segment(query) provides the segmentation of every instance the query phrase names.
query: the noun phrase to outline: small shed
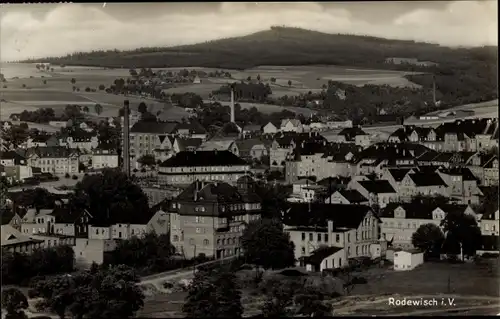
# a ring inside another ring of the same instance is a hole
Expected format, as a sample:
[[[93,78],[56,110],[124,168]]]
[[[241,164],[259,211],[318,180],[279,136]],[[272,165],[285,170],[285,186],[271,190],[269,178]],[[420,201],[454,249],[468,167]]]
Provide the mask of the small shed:
[[[419,250],[402,250],[394,252],[394,270],[398,271],[411,270],[415,268],[419,265],[424,263],[424,253]]]

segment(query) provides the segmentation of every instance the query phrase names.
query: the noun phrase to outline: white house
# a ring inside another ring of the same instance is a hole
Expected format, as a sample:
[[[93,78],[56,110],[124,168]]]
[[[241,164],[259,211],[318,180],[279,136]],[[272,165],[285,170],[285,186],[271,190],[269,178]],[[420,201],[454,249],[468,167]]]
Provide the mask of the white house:
[[[419,265],[424,263],[424,253],[418,250],[403,250],[394,252],[394,270],[398,271],[411,270],[415,269]]]
[[[278,132],[278,128],[271,122],[270,122],[264,126],[263,129],[263,133],[266,134],[274,134]]]
[[[95,169],[110,168],[114,168],[118,167],[119,163],[119,157],[117,152],[111,148],[103,146],[100,146],[92,151],[92,168]]]
[[[297,119],[283,119],[281,122],[280,129],[281,131],[286,132],[291,132],[302,133],[303,131],[303,127],[301,122]]]

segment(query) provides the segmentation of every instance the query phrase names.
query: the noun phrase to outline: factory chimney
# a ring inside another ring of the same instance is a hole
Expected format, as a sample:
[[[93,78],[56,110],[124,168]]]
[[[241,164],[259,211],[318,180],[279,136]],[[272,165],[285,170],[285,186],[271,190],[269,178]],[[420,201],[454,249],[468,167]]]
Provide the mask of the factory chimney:
[[[130,176],[130,153],[129,146],[130,148],[129,139],[129,129],[130,131],[129,124],[129,115],[130,111],[129,106],[129,101],[125,99],[124,104],[124,113],[123,136],[123,169],[124,173],[128,176]]]
[[[436,98],[436,90],[435,75],[433,75],[433,104],[435,107],[437,103]]]
[[[234,96],[234,85],[232,85],[230,86],[231,94],[230,109],[231,115],[230,113],[231,123],[235,123],[235,113]]]

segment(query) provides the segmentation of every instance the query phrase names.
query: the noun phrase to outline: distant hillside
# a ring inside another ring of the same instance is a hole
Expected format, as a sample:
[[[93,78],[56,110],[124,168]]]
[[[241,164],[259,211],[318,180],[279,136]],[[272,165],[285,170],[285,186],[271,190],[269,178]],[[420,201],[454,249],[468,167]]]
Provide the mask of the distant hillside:
[[[453,60],[467,61],[471,58],[494,60],[496,56],[496,48],[464,49],[452,49],[436,45],[411,41],[390,40],[372,37],[348,35],[329,34],[297,28],[279,27],[274,27],[269,30],[259,32],[245,36],[211,41],[197,44],[166,48],[143,48],[127,51],[100,51],[73,54],[60,58],[47,58],[40,61],[70,65],[81,65],[134,68],[195,66],[234,69],[243,69],[261,65],[303,65],[320,64],[362,66],[371,66],[378,65],[386,68],[391,67],[384,64],[385,59],[391,57],[415,58],[422,60],[443,63]]]
[[[364,36],[329,34],[297,28],[274,27],[269,30],[259,32],[246,36],[211,41],[197,44],[166,48],[143,48],[127,51],[101,51],[86,53],[78,53],[58,58],[49,58],[31,62],[48,62],[56,64],[96,66],[124,68],[141,68],[184,67],[194,66],[224,69],[244,69],[262,65],[335,65],[381,69],[388,69],[423,72],[428,74],[406,76],[408,79],[422,86],[425,91],[433,88],[433,80],[429,73],[434,74],[437,89],[445,102],[450,106],[498,99],[497,70],[498,47],[452,48],[431,44],[411,41],[391,40]],[[438,63],[437,66],[428,67],[405,64],[396,65],[385,62],[387,58],[410,58]]]

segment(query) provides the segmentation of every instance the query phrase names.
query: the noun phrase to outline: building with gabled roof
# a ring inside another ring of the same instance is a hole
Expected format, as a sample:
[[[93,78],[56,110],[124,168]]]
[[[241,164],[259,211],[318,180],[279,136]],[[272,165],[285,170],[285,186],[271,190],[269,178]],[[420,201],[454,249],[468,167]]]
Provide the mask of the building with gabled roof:
[[[361,205],[327,204],[313,203],[291,203],[288,208],[283,214],[284,231],[288,233],[295,246],[295,255],[302,266],[311,261],[307,259],[322,247],[336,247],[342,249],[342,257],[337,254],[325,256],[321,262],[322,268],[339,268],[347,264],[348,259],[359,257],[371,256],[370,247],[378,242],[378,218],[369,206]],[[328,256],[335,256],[334,260]]]
[[[191,258],[201,253],[218,259],[239,254],[241,249],[241,235],[246,225],[250,222],[261,218],[261,199],[255,192],[254,186],[245,179],[239,179],[235,187],[225,182],[197,181],[190,184],[184,191],[171,201],[169,209],[171,225],[170,231],[172,245],[187,258]]]
[[[174,153],[178,153],[184,151],[194,151],[198,149],[203,143],[203,140],[200,138],[188,138],[176,137],[173,146]]]
[[[25,235],[10,225],[1,225],[1,247],[3,251],[11,252],[14,253],[14,252],[26,254],[30,254],[35,250],[43,247],[43,240],[37,240]]]
[[[197,180],[212,181],[221,181],[230,183],[234,183],[240,177],[244,175],[250,170],[250,166],[241,158],[228,151],[219,151],[215,150],[209,151],[196,151],[191,152],[187,151],[180,152],[159,165],[158,177],[160,182],[172,185],[187,185],[192,183]]]
[[[448,186],[437,172],[426,172],[418,171],[411,174],[407,174],[401,182],[398,192],[401,200],[406,201],[411,201],[411,199],[417,196],[423,195],[424,196],[435,196],[439,195],[447,197],[448,193],[447,188]]]
[[[80,151],[77,149],[73,149],[61,146],[56,147],[39,147],[28,149],[26,153],[29,166],[41,168],[41,172],[47,172],[55,174],[74,174],[78,173],[79,159]]]
[[[304,143],[308,143],[312,144],[314,143],[326,145],[325,144],[327,141],[323,136],[316,132],[303,133],[285,132],[280,133],[276,134],[270,148],[270,164],[271,168],[278,169],[285,167],[285,162],[288,156],[292,153],[295,148]]]
[[[380,207],[384,207],[388,204],[399,200],[399,196],[397,192],[387,180],[370,180],[366,178],[360,180],[354,179],[348,184],[348,189],[352,189],[356,190],[363,196],[368,199],[370,205],[377,205]]]
[[[225,137],[223,138],[213,138],[209,140],[204,142],[198,149],[200,151],[228,151],[232,153],[237,156],[239,156],[239,150],[238,146],[236,142],[236,138],[229,137]]]

